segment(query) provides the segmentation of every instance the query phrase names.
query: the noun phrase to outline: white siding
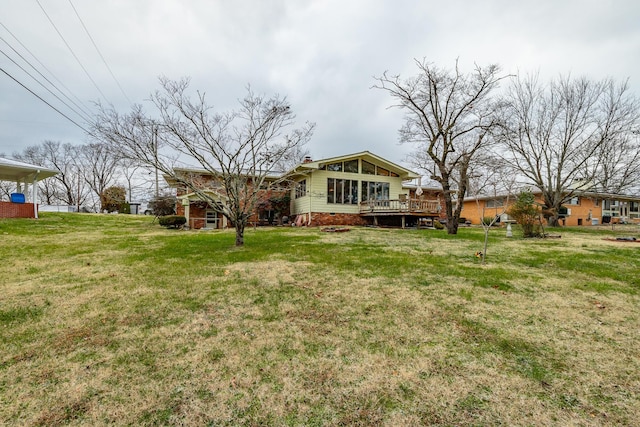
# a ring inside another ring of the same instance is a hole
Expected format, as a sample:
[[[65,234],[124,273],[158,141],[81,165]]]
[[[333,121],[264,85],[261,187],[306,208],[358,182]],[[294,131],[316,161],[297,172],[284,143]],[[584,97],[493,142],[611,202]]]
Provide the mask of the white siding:
[[[361,181],[377,182],[388,182],[390,189],[389,199],[397,199],[400,194],[406,193],[402,187],[402,179],[398,177],[385,176],[339,172],[320,170],[314,170],[307,178],[307,196],[295,199],[295,189],[292,193],[292,215],[307,213],[311,210],[311,212],[338,213],[359,213],[359,203],[362,197],[361,190]],[[327,203],[327,182],[328,178],[346,179],[358,181],[358,204],[347,204]]]

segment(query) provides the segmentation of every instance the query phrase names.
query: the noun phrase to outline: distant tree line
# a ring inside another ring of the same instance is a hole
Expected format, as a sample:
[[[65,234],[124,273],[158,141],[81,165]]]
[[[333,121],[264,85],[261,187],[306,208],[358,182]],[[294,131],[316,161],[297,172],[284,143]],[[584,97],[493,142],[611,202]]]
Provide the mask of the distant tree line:
[[[22,151],[13,153],[12,157],[17,160],[57,170],[58,174],[48,179],[38,182],[40,203],[50,205],[66,205],[89,211],[107,211],[122,210],[119,206],[123,203],[128,203],[151,199],[154,195],[153,188],[153,175],[151,170],[121,157],[104,143],[96,142],[78,145],[47,140],[40,144],[27,147]],[[4,196],[15,191],[15,184],[5,182],[0,190]]]

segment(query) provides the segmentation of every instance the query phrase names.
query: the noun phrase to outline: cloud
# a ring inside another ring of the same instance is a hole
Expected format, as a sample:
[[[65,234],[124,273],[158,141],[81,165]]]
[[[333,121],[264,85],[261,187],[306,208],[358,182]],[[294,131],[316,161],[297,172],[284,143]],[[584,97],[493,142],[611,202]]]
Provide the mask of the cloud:
[[[633,89],[640,87],[636,71],[640,66],[640,29],[637,24],[640,5],[630,0],[611,2],[588,0],[521,2],[494,0],[479,2],[452,0],[447,2],[399,0],[392,2],[382,0],[358,1],[317,0],[305,2],[244,0],[240,1],[115,0],[107,2],[73,3],[130,100],[142,103],[158,86],[157,78],[160,74],[174,79],[191,75],[193,89],[205,91],[212,104],[223,110],[235,107],[249,83],[256,92],[284,94],[291,101],[299,119],[317,122],[317,131],[309,147],[316,158],[368,149],[399,163],[412,147],[397,145],[397,129],[402,125],[402,112],[387,108],[392,101],[385,92],[373,89],[374,77],[386,71],[408,77],[416,72],[413,58],[424,58],[444,67],[453,67],[457,57],[464,70],[475,64],[500,63],[506,73],[539,71],[543,79],[569,73],[599,79],[610,76],[620,80],[629,77]],[[101,97],[36,4],[29,2],[3,2],[0,6],[0,20],[86,105]],[[0,151],[9,152],[49,139],[83,143],[84,133],[5,76],[0,74]],[[67,2],[41,2],[102,91],[116,107],[125,111],[129,106]],[[59,108],[73,115],[8,60],[2,66]],[[0,26],[0,35],[19,48],[15,40]],[[1,41],[3,51],[11,52]]]

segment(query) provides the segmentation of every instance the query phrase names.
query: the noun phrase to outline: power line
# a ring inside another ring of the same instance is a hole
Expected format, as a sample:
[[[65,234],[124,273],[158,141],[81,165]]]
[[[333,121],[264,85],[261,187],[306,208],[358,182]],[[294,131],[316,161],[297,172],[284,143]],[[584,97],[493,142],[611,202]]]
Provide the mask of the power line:
[[[107,98],[84,66],[68,43],[64,37],[58,29],[41,4],[39,0],[36,0],[36,2],[39,6],[51,24],[66,46],[78,63],[87,76],[94,86],[102,96],[105,101],[109,102]]]
[[[73,108],[47,87],[40,81],[26,70],[6,53],[0,48],[0,52],[18,67],[57,99],[61,102],[68,108],[86,121],[90,121],[89,119],[90,113],[84,111],[76,104],[70,99],[45,76],[38,70],[27,60],[18,52],[5,40],[0,35],[0,40],[4,41],[18,56],[35,70],[42,77],[52,86],[57,90],[78,108],[82,111],[82,114]]]
[[[103,62],[106,67],[125,98],[131,105],[132,103],[129,98],[122,87],[120,83],[112,71],[93,38],[89,32],[87,28],[71,0],[69,2],[75,13],[86,33]]]
[[[51,108],[57,112],[86,133],[90,135],[92,134],[82,126],[62,112],[55,107],[37,94],[30,89],[10,74],[7,71],[0,67],[0,71],[2,72],[32,94]]]
[[[66,98],[84,112],[90,116],[89,109],[86,104],[71,91],[44,63],[38,59],[36,55],[26,46],[20,41],[18,37],[11,32],[4,24],[0,22],[0,26],[2,26],[17,42],[23,49],[25,49],[38,64],[51,75],[51,77],[75,99],[83,107],[79,107],[75,102],[71,101],[69,97],[65,95]],[[62,92],[59,88],[58,91]],[[5,41],[8,45],[10,44]],[[12,48],[14,51],[16,50]],[[34,69],[36,68],[32,66]]]

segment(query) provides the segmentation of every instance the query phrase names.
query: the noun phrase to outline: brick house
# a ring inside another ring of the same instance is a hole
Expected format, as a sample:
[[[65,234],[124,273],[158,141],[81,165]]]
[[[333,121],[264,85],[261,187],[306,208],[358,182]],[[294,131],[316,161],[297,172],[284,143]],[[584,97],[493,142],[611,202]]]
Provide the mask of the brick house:
[[[260,194],[256,210],[250,219],[250,223],[262,225],[277,222],[283,217],[287,217],[294,225],[302,226],[371,225],[382,225],[403,227],[417,224],[422,219],[434,219],[442,217],[442,190],[423,187],[409,181],[419,178],[418,174],[369,152],[364,152],[314,161],[308,158],[288,172],[271,176],[266,179],[281,184]],[[177,189],[178,204],[177,213],[186,217],[189,228],[225,228],[230,224],[197,196],[165,177],[170,186]],[[212,175],[201,171],[189,171],[189,173],[199,173],[203,188],[220,203],[224,204],[226,199],[223,190]],[[286,208],[270,206],[276,201],[286,200],[288,195],[290,202]]]
[[[175,188],[177,200],[176,214],[186,217],[188,227],[194,229],[223,229],[232,225],[227,218],[220,214],[210,203],[203,201],[199,195],[190,191],[184,186],[179,184],[174,180],[165,175],[164,177],[170,187]],[[289,188],[278,185],[259,192],[256,208],[249,219],[249,224],[264,225],[274,223],[289,215],[289,208],[288,204],[284,208],[272,206],[278,200],[289,194]],[[211,173],[199,170],[175,169],[183,175],[197,176],[198,186],[206,193],[210,200],[214,200],[223,206],[228,200],[223,188],[218,179]],[[280,178],[282,174],[276,174],[266,178],[266,182],[272,183]]]
[[[560,220],[561,224],[569,226],[583,226],[614,222],[629,222],[640,223],[640,197],[592,191],[580,191],[579,193],[575,193],[571,199],[562,205],[567,209]],[[497,215],[503,215],[503,219],[507,219],[507,215],[503,214],[507,200],[506,195],[489,197],[469,198],[465,199],[461,215],[473,224],[480,224],[482,217],[493,217]],[[533,192],[537,202],[543,204],[541,194]],[[509,206],[516,200],[516,195],[508,197]]]

